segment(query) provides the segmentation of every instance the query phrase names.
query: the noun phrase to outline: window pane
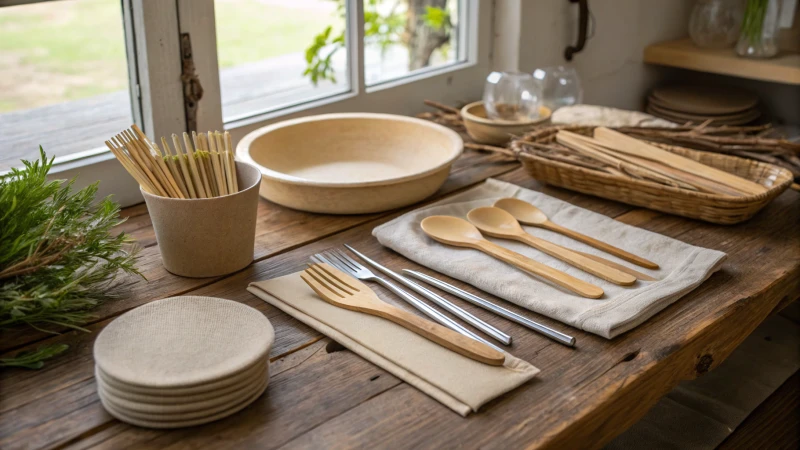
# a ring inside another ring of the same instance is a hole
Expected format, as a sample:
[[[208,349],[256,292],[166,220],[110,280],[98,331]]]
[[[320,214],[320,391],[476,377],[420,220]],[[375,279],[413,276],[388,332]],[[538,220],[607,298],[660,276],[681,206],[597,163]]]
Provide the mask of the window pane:
[[[465,60],[466,51],[459,44],[460,25],[459,14],[461,6],[459,0],[364,0],[365,16],[365,62],[366,84],[371,85],[405,76],[417,70],[446,65]]]
[[[344,34],[346,22],[344,0],[215,0],[215,13],[223,115],[225,122],[335,94],[348,91],[347,62]]]
[[[51,2],[20,5],[0,8],[0,171],[19,164],[20,158],[37,158],[40,143],[49,156],[63,156],[100,147],[105,139],[132,123],[123,23],[120,0],[64,0]]]

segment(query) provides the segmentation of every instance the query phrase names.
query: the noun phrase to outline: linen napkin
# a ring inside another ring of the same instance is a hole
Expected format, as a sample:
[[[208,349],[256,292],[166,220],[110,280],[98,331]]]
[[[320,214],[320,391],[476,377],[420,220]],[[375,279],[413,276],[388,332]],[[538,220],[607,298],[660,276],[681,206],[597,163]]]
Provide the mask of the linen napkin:
[[[533,378],[540,371],[528,363],[506,353],[504,366],[492,366],[475,361],[451,351],[385,319],[337,307],[322,300],[301,280],[299,272],[278,278],[251,283],[247,291],[334,340],[365,359],[410,384],[464,417],[471,411],[476,411],[485,403],[519,386]]]
[[[693,246],[665,236],[627,225],[600,214],[583,209],[541,193],[490,178],[479,186],[421,209],[415,210],[375,228],[373,234],[381,244],[422,265],[460,280],[523,307],[575,327],[610,339],[635,327],[698,286],[720,267],[726,256],[723,252]],[[563,246],[609,259],[655,277],[658,281],[644,282],[639,280],[632,286],[625,287],[610,283],[518,242],[489,238],[493,242],[602,288],[606,294],[600,299],[587,299],[519,270],[477,250],[447,246],[426,236],[419,225],[426,216],[447,215],[465,218],[468,212],[475,207],[492,205],[496,200],[505,197],[515,197],[532,203],[544,212],[552,222],[604,241],[659,264],[659,270],[649,270],[633,265],[611,255],[557,233],[535,227],[523,226],[525,230],[533,235]]]

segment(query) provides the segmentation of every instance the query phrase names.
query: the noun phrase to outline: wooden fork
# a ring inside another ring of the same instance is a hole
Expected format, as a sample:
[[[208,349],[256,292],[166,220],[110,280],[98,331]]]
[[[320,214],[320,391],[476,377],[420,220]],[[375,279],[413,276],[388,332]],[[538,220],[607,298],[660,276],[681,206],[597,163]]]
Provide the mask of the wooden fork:
[[[484,344],[382,301],[365,284],[327,264],[313,264],[301,274],[301,278],[325,301],[339,307],[380,317],[389,320],[434,342],[466,357],[486,364],[499,366],[503,364],[505,359],[504,354]]]

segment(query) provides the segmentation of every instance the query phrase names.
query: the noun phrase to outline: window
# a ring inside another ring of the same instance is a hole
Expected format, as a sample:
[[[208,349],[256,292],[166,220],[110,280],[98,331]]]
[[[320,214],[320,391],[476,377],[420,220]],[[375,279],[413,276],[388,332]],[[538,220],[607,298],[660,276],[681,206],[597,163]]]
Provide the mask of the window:
[[[466,60],[466,42],[460,42],[459,24],[461,20],[460,13],[463,9],[458,0],[437,0],[429,1],[407,0],[368,0],[365,5],[364,55],[366,84],[370,86],[389,80],[395,79],[426,68],[439,67]]]
[[[346,8],[343,2],[327,0],[215,0],[216,37],[223,119],[227,122],[311,100],[350,91],[345,43]]]
[[[54,2],[23,4],[0,8],[0,171],[18,163],[21,158],[36,159],[39,144],[51,155],[69,156],[100,145],[107,137],[130,124],[132,120],[130,89],[121,4],[119,0],[66,0]]]
[[[103,146],[103,141],[136,122],[154,139],[185,131],[194,122],[198,130],[230,130],[235,143],[250,131],[279,120],[304,115],[349,111],[413,114],[422,111],[424,98],[452,104],[479,98],[489,66],[493,2],[473,0],[62,0],[58,1],[0,0],[0,75],[8,71],[7,48],[26,49],[35,42],[50,42],[56,49],[30,50],[30,59],[50,71],[52,79],[32,82],[42,90],[84,79],[86,86],[66,94],[43,96],[44,105],[29,99],[22,107],[16,99],[21,93],[7,93],[5,76],[0,81],[0,158],[17,163],[20,155],[7,150],[9,136],[27,136],[21,147],[32,158],[41,142],[49,153],[57,156],[54,172],[61,177],[79,176],[79,185],[101,179],[101,194],[114,193],[123,205],[142,201],[135,183]],[[184,92],[187,62],[203,89],[195,114],[187,113]],[[31,113],[31,123],[22,129],[17,116],[34,108],[67,108],[69,112],[43,116]],[[84,65],[55,71],[66,50],[79,54],[71,59]],[[16,81],[13,92],[30,78],[23,75],[29,66],[11,65]],[[3,37],[28,26],[25,39],[8,40]],[[15,15],[34,16],[38,10],[39,17],[21,22]],[[71,31],[59,36],[52,29]],[[58,10],[64,14],[46,14]]]

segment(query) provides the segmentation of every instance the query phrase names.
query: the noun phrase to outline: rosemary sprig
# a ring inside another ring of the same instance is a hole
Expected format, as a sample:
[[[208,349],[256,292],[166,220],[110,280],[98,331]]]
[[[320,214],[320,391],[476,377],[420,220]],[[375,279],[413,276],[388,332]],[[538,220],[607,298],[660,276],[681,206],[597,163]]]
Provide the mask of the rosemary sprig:
[[[81,327],[91,316],[91,310],[105,300],[114,297],[114,281],[120,271],[142,276],[135,266],[137,249],[133,248],[131,239],[123,233],[112,237],[110,230],[125,220],[119,218],[120,207],[109,198],[95,202],[98,182],[76,192],[73,188],[73,181],[47,181],[47,175],[53,165],[40,147],[41,159],[33,162],[23,161],[24,169],[14,169],[0,177],[0,330],[24,324],[54,334],[53,325],[86,331]],[[41,360],[63,351],[62,347],[53,347],[3,360],[0,366],[34,367]]]

